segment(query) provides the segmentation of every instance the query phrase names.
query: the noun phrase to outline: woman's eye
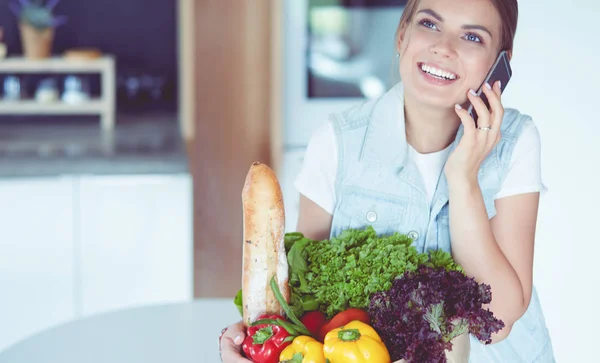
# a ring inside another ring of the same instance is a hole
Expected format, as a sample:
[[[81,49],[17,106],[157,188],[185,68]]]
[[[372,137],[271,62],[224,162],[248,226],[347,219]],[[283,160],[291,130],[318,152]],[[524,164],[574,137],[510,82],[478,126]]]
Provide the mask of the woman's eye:
[[[466,40],[479,43],[482,43],[482,41],[480,37],[475,34],[471,33],[470,33],[465,36]]]
[[[437,26],[432,21],[425,19],[419,22],[421,25],[431,29],[437,30]]]

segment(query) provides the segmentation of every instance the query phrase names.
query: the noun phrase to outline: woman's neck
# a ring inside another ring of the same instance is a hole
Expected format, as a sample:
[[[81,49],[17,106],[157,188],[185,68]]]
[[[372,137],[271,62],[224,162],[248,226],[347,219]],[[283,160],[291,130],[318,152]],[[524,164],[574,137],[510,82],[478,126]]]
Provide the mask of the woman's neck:
[[[457,130],[460,124],[460,120],[453,109],[441,109],[422,106],[406,93],[404,99],[404,110],[406,134],[407,142],[418,152],[424,154],[439,151],[444,149],[454,141]]]

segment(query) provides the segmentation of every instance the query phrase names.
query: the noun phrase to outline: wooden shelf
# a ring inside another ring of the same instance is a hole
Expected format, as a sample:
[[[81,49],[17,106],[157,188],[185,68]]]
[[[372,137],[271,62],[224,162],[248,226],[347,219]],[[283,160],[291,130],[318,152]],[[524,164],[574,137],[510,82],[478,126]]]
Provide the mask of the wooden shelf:
[[[114,59],[110,56],[106,56],[92,60],[72,60],[61,57],[56,57],[38,60],[34,60],[21,57],[11,57],[0,60],[0,72],[36,73],[45,72],[51,73],[90,72],[101,72],[112,69],[114,65]]]
[[[116,82],[115,60],[113,56],[106,55],[96,59],[88,60],[69,59],[59,56],[39,60],[20,57],[10,57],[0,60],[0,73],[18,74],[23,73],[33,74],[38,73],[100,73],[102,93],[100,99],[95,99],[79,104],[67,104],[60,101],[53,103],[41,103],[34,100],[10,101],[0,100],[0,114],[18,114],[39,115],[62,114],[99,114],[102,129],[108,131],[114,129],[115,117]]]
[[[0,114],[37,114],[41,115],[60,114],[101,114],[106,108],[104,100],[92,99],[91,100],[77,104],[69,104],[58,101],[51,103],[42,103],[34,100],[12,101],[4,101],[0,100]]]

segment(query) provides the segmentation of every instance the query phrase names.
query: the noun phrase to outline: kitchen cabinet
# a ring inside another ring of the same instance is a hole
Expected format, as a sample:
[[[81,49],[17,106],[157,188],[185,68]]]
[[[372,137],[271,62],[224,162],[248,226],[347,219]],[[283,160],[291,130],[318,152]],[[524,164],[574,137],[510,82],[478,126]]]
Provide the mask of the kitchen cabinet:
[[[191,300],[193,293],[193,264],[191,179],[185,175],[127,176],[85,177],[80,180],[80,206],[82,314],[86,315],[144,304],[153,304]]]
[[[44,328],[68,321],[74,317],[74,244],[73,225],[74,205],[73,180],[69,178],[46,178],[42,179],[10,179],[0,181],[0,199],[2,203],[0,210],[1,229],[0,250],[0,351],[15,342]]]
[[[0,198],[5,206],[0,211],[3,229],[0,242],[0,351],[19,340],[45,329],[79,317],[142,305],[187,301],[193,298],[192,186],[190,174],[182,174],[89,176],[76,175],[50,178],[20,178],[0,180]]]

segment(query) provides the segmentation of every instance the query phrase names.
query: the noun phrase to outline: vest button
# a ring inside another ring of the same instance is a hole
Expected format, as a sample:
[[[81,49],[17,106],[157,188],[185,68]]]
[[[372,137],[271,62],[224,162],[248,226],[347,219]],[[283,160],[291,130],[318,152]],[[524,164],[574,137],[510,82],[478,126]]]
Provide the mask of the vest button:
[[[367,222],[368,221],[372,223],[376,221],[377,219],[377,213],[372,211],[369,211],[366,215]]]
[[[408,237],[412,239],[412,240],[416,240],[420,237],[419,236],[418,232],[413,230],[408,233]]]

